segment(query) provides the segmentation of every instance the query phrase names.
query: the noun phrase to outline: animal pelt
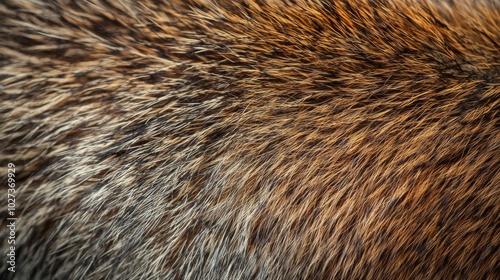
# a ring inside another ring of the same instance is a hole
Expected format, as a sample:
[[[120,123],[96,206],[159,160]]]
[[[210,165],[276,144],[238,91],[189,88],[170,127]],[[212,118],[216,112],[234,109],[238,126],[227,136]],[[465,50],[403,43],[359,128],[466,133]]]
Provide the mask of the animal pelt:
[[[3,0],[0,4],[0,156],[3,195],[6,188],[8,162],[16,165],[16,273],[7,271],[7,196],[0,198],[2,223],[0,238],[2,279],[461,279],[500,279],[500,3],[496,1],[397,1],[393,0],[293,1],[46,0]]]

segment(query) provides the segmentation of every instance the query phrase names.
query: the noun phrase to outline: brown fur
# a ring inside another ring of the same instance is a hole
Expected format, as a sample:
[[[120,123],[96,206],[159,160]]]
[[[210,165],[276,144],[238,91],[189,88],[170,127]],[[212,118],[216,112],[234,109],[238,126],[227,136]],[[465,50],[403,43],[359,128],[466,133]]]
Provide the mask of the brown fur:
[[[500,4],[496,1],[268,1],[249,1],[8,0],[0,2],[0,162],[4,179],[8,161],[17,165],[17,273],[6,272],[6,218],[1,219],[1,278],[32,279],[354,279],[500,279],[500,202]],[[1,218],[6,215],[6,198],[1,198]]]

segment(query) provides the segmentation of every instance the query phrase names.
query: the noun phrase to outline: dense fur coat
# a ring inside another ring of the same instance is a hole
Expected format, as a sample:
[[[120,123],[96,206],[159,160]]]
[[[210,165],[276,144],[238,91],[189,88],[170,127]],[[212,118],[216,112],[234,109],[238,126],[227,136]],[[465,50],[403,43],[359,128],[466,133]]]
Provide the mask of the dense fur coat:
[[[16,273],[7,272],[7,195],[1,197],[1,279],[458,279],[500,279],[500,265],[500,5],[498,1],[392,1],[388,0],[294,1],[46,0],[5,0],[0,3],[0,157],[3,195],[9,161],[16,165]]]

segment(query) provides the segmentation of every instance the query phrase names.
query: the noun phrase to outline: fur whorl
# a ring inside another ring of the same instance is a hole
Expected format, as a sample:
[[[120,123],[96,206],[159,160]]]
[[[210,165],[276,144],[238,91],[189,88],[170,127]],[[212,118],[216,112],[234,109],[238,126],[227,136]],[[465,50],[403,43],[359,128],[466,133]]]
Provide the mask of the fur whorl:
[[[2,191],[5,195],[8,162],[16,164],[16,273],[7,271],[7,195],[0,199],[1,279],[459,279],[500,279],[500,3],[496,1],[366,0],[322,1],[138,0],[4,0],[0,2],[0,158]]]

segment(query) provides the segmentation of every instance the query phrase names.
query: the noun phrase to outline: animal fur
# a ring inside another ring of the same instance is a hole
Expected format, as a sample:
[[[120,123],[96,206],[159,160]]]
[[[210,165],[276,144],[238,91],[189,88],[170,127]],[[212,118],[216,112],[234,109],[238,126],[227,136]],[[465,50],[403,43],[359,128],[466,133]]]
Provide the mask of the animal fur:
[[[1,196],[1,279],[500,279],[500,3],[496,1],[393,1],[389,0],[295,1],[46,0],[3,0],[0,5],[0,157],[2,182],[6,182],[8,162],[16,164],[17,216],[16,273],[7,272],[6,194]]]

